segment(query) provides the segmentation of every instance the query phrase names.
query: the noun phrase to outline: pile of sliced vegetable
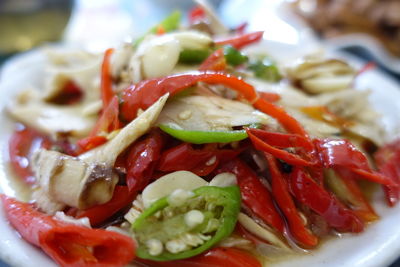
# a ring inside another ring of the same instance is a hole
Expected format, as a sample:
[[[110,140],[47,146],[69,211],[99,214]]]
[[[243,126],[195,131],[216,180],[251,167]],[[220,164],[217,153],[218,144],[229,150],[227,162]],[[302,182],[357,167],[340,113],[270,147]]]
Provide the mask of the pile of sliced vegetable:
[[[366,95],[351,88],[356,73],[346,62],[309,57],[287,68],[277,64],[272,55],[251,53],[250,46],[262,40],[263,32],[244,33],[245,25],[232,30],[221,24],[210,8],[202,2],[190,12],[189,25],[181,26],[179,12],[175,12],[131,44],[106,51],[101,59],[93,55],[53,55],[52,70],[45,89],[39,92],[23,91],[7,110],[19,124],[9,142],[10,162],[16,175],[32,189],[30,204],[2,195],[2,202],[7,218],[25,240],[40,248],[61,266],[123,266],[131,262],[147,266],[262,266],[273,256],[298,253],[317,248],[322,240],[335,233],[359,233],[379,217],[365,191],[365,185],[381,184],[391,207],[400,199],[399,140],[384,145],[376,113],[365,103]],[[349,107],[348,99],[351,94],[360,96],[361,104],[354,103]],[[46,116],[55,109],[59,116]]]

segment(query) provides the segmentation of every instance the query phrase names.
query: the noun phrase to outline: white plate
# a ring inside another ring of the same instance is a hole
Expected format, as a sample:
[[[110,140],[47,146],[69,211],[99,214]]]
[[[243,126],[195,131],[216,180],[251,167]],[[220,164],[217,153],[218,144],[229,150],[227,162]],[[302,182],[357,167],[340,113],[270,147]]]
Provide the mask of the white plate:
[[[393,208],[388,208],[384,202],[382,195],[377,195],[374,204],[377,211],[382,217],[378,222],[368,227],[364,233],[355,236],[347,235],[341,238],[329,240],[323,244],[321,248],[307,255],[296,257],[274,264],[273,266],[285,267],[304,266],[335,266],[368,267],[387,266],[399,256],[400,246],[400,204]],[[8,167],[8,160],[7,141],[13,129],[13,124],[4,112],[4,107],[16,92],[28,86],[40,86],[43,73],[41,69],[45,62],[42,51],[38,50],[14,57],[5,65],[0,76],[0,118],[0,191],[4,192],[9,195],[15,195],[7,177],[12,177]],[[382,122],[392,138],[399,134],[400,116],[400,89],[394,81],[376,70],[372,70],[359,77],[356,82],[356,86],[362,89],[370,88],[373,92],[371,99],[372,103],[377,110],[383,114]],[[56,266],[50,259],[39,250],[20,239],[18,235],[8,224],[0,208],[0,258],[14,266]],[[269,52],[275,55],[284,54],[288,59],[299,51],[299,47],[294,47],[287,44],[281,44],[274,42],[265,42],[258,47],[266,47]],[[352,59],[355,64],[359,66],[363,64]]]

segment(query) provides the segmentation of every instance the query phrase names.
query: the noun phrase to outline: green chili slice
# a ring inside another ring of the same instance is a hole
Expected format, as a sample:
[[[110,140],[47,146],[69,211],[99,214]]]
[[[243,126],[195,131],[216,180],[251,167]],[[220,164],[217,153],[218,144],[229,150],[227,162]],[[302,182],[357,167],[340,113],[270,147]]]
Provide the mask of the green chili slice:
[[[242,53],[238,50],[231,46],[225,46],[224,49],[224,55],[226,60],[228,64],[233,66],[237,66],[244,63],[248,61],[248,57]]]
[[[203,186],[192,191],[193,195],[178,205],[170,200],[172,195],[159,199],[141,214],[132,225],[132,229],[139,244],[136,254],[140,258],[158,261],[167,261],[188,258],[199,254],[207,250],[232,233],[235,227],[240,209],[240,189],[236,186],[223,187]],[[188,224],[186,215],[194,211],[202,214],[203,220],[194,225]],[[157,253],[152,253],[149,243],[154,242],[161,244],[162,249],[157,251]],[[169,244],[175,244],[178,248],[176,252],[171,252]],[[197,237],[201,242],[186,241],[188,237]]]
[[[159,125],[159,128],[168,134],[180,140],[194,144],[217,143],[227,143],[242,140],[248,138],[247,134],[245,130],[218,131],[207,131],[189,130],[179,129],[172,127],[168,125]]]
[[[253,71],[255,76],[262,79],[273,82],[277,82],[281,79],[281,75],[275,63],[270,60],[267,58],[263,59],[265,60],[258,60],[249,64],[248,68]]]

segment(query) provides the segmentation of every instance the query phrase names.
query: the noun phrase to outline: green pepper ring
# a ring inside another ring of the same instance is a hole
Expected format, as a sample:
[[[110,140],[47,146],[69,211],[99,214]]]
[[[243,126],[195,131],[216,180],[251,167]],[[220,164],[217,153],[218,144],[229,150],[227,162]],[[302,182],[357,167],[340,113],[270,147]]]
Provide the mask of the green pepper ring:
[[[220,220],[221,224],[213,237],[198,247],[175,254],[165,251],[161,255],[153,256],[148,253],[146,246],[140,244],[137,249],[136,254],[139,258],[157,261],[168,261],[189,258],[200,254],[213,246],[223,239],[229,236],[233,231],[237,221],[237,217],[240,210],[241,201],[239,188],[236,186],[224,187],[204,186],[193,190],[195,196],[204,196],[207,202],[207,197],[211,197],[215,201],[218,206],[224,207],[223,211],[222,211]],[[132,225],[132,231],[139,231],[142,226],[146,227],[146,218],[153,215],[160,210],[168,206],[168,197],[163,197],[154,203],[140,215]]]

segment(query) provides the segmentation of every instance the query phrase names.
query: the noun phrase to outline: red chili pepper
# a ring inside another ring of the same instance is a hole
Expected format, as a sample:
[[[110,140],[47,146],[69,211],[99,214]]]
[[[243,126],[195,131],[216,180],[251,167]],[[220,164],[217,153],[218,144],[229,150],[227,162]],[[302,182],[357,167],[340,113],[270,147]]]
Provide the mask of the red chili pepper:
[[[160,262],[156,262],[147,260],[140,260],[141,263],[145,263],[147,266],[156,267],[218,267],[224,266],[235,267],[262,267],[261,263],[252,255],[240,249],[232,248],[217,247],[197,256],[185,259],[173,261]]]
[[[134,258],[135,254],[135,245],[132,239],[122,234],[101,229],[93,229],[66,223],[36,210],[31,204],[19,202],[19,201],[1,194],[2,203],[7,217],[11,224],[19,233],[23,238],[32,244],[39,247],[52,258],[61,266],[72,266],[76,267],[85,266],[101,267],[124,266]]]
[[[79,140],[77,143],[80,149],[79,150],[79,154],[80,154],[89,150],[90,150],[107,142],[107,138],[103,136],[90,136]]]
[[[264,222],[273,227],[281,233],[283,233],[284,227],[283,220],[276,208],[269,191],[262,183],[253,170],[238,158],[236,158],[228,162],[218,168],[217,173],[230,172],[236,175],[238,183],[241,193],[243,202],[252,213],[264,221]]]
[[[279,169],[277,163],[275,159],[271,154],[265,153],[265,157],[267,161],[269,166],[269,170],[271,177],[272,194],[280,209],[286,217],[289,228],[291,234],[297,242],[304,246],[309,247],[315,247],[318,243],[318,238],[308,229],[306,227],[299,213],[296,208],[295,204],[292,198],[289,193],[289,188],[287,183]]]
[[[169,76],[147,80],[131,86],[124,91],[122,97],[123,102],[121,110],[123,117],[129,121],[135,118],[139,109],[145,110],[159,99],[164,93],[170,93],[172,96],[191,86],[195,85],[198,82],[203,82],[211,84],[222,84],[238,92],[244,99],[253,104],[254,107],[278,120],[288,132],[300,135],[308,139],[308,135],[300,123],[288,114],[284,109],[273,104],[259,97],[253,86],[238,78],[229,74],[207,71],[205,72],[193,72],[189,74],[182,74]]]
[[[200,176],[205,176],[211,173],[216,168],[219,163],[228,161],[236,157],[242,150],[217,149],[212,147],[212,144],[208,145],[201,149],[193,149],[192,145],[188,143],[183,143],[179,145],[163,152],[158,163],[158,170],[165,172],[184,170],[190,171]]]
[[[211,84],[222,84],[236,91],[244,97],[248,102],[253,103],[258,98],[257,94],[253,86],[238,78],[232,75],[207,71],[205,72],[193,72],[189,74],[181,74],[169,76],[142,81],[135,85],[131,86],[124,91],[122,97],[123,102],[121,110],[123,117],[129,121],[135,118],[139,109],[145,110],[159,99],[163,95],[168,92],[172,96],[194,85],[198,82],[203,82]]]
[[[55,97],[55,98],[51,99],[51,102],[56,104],[63,105],[70,105],[78,102],[82,99],[83,93],[83,91],[74,81],[70,80],[65,84],[60,94]]]
[[[377,67],[375,62],[370,61],[363,65],[363,67],[357,72],[356,77],[357,77],[362,74],[368,71],[375,69]]]
[[[318,184],[303,170],[299,167],[295,167],[289,176],[289,183],[291,191],[297,201],[306,206],[324,218],[330,226],[342,232],[355,232],[357,233],[363,231],[364,227],[363,221],[352,211],[347,208],[332,194],[325,190],[322,186]]]
[[[188,14],[189,23],[192,24],[193,24],[199,21],[204,19],[206,16],[206,14],[204,10],[201,6],[196,6],[190,10]]]
[[[162,25],[158,25],[156,28],[156,35],[162,35],[166,33],[165,29]]]
[[[280,100],[281,98],[281,96],[279,94],[270,92],[258,92],[260,96],[260,98],[261,98],[269,102],[276,102]]]
[[[400,163],[399,165],[400,159],[400,140],[395,140],[394,142],[387,144],[379,149],[374,155],[375,160],[379,170],[382,174],[390,178],[396,185],[394,186],[384,186],[384,190],[386,195],[387,202],[390,206],[394,206],[400,199]]]
[[[126,180],[128,187],[130,191],[139,191],[144,189],[150,181],[153,173],[156,161],[160,158],[161,150],[164,144],[164,141],[160,132],[158,131],[152,131],[146,138],[134,143],[129,150],[128,155],[126,159],[127,173]]]
[[[333,139],[315,139],[314,143],[320,157],[322,165],[326,168],[344,168],[349,170],[358,175],[358,177],[363,178],[370,181],[388,186],[397,186],[395,182],[388,177],[374,171],[370,167],[366,156],[347,140]]]
[[[235,28],[235,32],[241,35],[244,33],[248,25],[248,22],[244,22],[240,24]]]
[[[338,179],[340,179],[346,188],[347,190],[346,194],[348,194],[347,198],[351,198],[350,208],[362,219],[366,222],[370,222],[379,219],[379,217],[376,213],[363,194],[360,188],[355,179],[355,174],[348,170],[339,168],[335,171],[338,175]]]
[[[300,123],[286,112],[282,107],[277,106],[272,103],[269,102],[264,99],[260,98],[253,105],[254,107],[276,119],[288,132],[302,136],[308,138],[308,135]]]
[[[29,160],[32,153],[36,150],[40,148],[45,148],[47,149],[51,147],[52,143],[48,137],[30,128],[24,127],[15,131],[9,140],[9,153],[11,165],[16,174],[28,184],[34,184],[36,180],[33,174],[31,169]]]
[[[101,68],[101,96],[103,104],[103,108],[107,107],[111,101],[114,95],[114,92],[112,86],[112,79],[111,75],[110,64],[111,56],[114,51],[115,50],[110,48],[106,50],[104,55],[103,62]]]
[[[233,37],[228,37],[230,38],[220,40],[216,40],[214,41],[216,45],[230,45],[237,49],[240,49],[248,45],[252,44],[261,40],[264,33],[263,31],[256,31],[258,32],[249,33]]]
[[[107,107],[103,110],[101,115],[96,124],[92,130],[90,134],[90,136],[95,136],[97,135],[111,132],[120,128],[119,113],[119,104],[118,97],[114,96],[111,100]]]
[[[226,69],[226,61],[223,48],[220,48],[215,51],[206,59],[204,61],[199,67],[199,71],[205,71],[209,70],[214,71],[222,71]]]
[[[88,217],[92,226],[98,226],[113,215],[125,207],[132,203],[136,196],[136,193],[132,193],[129,191],[127,186],[121,186],[117,185],[114,190],[113,196],[111,200],[103,204],[95,206],[85,210],[70,209],[67,214],[79,218]]]
[[[317,161],[313,161],[308,159],[304,159],[300,156],[279,148],[299,147],[304,149],[309,152],[312,148],[307,139],[298,135],[275,133],[273,133],[258,129],[250,128],[246,128],[246,131],[254,146],[258,150],[269,153],[278,158],[292,165],[301,166],[312,166],[317,164]]]

